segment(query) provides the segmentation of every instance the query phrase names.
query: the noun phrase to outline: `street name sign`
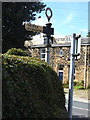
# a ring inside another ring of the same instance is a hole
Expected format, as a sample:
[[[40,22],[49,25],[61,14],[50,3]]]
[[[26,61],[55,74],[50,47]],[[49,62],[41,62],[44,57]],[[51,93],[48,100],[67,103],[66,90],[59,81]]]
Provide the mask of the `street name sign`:
[[[42,32],[43,32],[43,26],[39,26],[34,24],[25,24],[25,29],[29,31]]]
[[[54,33],[54,28],[50,28],[46,26],[40,26],[33,24],[27,23],[29,24],[25,24],[25,29],[28,31],[32,31],[44,33],[49,35],[53,35]]]

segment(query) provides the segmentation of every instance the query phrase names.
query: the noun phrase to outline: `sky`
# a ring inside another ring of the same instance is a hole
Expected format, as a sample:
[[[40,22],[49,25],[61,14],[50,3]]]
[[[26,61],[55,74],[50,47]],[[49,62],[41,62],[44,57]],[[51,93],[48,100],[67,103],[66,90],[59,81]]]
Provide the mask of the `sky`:
[[[50,20],[51,24],[52,22],[52,26],[54,29],[54,35],[57,36],[63,36],[72,35],[74,33],[78,34],[81,33],[82,37],[86,37],[88,32],[88,2],[43,2],[46,4],[46,8],[49,7],[52,11],[53,15],[51,19]],[[40,14],[38,14],[37,15],[37,19],[31,23],[37,24],[35,25],[45,26],[46,23],[48,23],[47,16],[46,18],[45,11],[44,11]],[[47,13],[50,17],[50,12],[48,9]],[[38,18],[39,15],[42,17],[40,18]]]

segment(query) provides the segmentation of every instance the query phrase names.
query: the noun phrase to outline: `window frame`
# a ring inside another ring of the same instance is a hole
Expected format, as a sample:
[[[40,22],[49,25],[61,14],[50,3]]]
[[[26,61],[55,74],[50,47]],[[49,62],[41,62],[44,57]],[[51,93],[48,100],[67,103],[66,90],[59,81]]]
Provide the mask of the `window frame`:
[[[60,57],[64,56],[63,55],[63,50],[62,48],[59,52]],[[62,53],[62,54],[61,55],[61,53]]]
[[[40,51],[40,59],[46,61],[47,53],[46,53],[47,48],[43,48],[41,48]],[[45,58],[42,58],[42,55],[45,55]],[[44,52],[42,52],[43,49],[46,51]]]

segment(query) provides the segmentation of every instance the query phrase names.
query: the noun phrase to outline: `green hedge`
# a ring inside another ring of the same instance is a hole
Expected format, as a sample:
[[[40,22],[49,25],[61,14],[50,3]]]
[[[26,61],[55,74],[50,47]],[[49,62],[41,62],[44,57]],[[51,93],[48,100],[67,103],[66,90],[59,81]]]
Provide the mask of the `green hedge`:
[[[15,119],[16,120],[20,118],[23,119],[23,118],[26,120],[29,118],[30,119],[37,118],[35,119],[44,118],[67,118],[68,116],[65,106],[65,97],[63,89],[63,87],[59,78],[53,69],[46,63],[37,58],[33,58],[21,56],[9,55],[2,55],[2,79],[3,77],[2,84],[2,90],[3,96],[2,100],[3,100],[2,106],[2,110],[3,118]]]
[[[15,55],[24,56],[28,56],[28,53],[22,50],[23,49],[11,48],[13,49],[9,49],[6,53],[8,55]]]

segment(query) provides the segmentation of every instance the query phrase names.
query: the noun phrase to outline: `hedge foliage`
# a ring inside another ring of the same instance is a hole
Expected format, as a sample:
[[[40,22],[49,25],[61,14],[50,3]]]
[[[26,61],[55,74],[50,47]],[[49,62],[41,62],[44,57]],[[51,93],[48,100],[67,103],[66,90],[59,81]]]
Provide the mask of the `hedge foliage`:
[[[24,56],[28,56],[27,52],[23,51],[22,49],[12,48],[10,49],[5,53],[8,55],[15,55]]]
[[[3,54],[5,55],[2,55],[2,79],[3,77],[2,84],[3,99],[2,110],[3,118],[15,119],[16,120],[20,118],[23,119],[23,118],[26,120],[29,118],[30,120],[34,118],[36,118],[36,120],[40,118],[66,118],[68,117],[67,112],[65,106],[65,97],[63,89],[63,87],[59,78],[53,69],[46,63],[38,58],[25,57],[23,56],[7,55]]]

